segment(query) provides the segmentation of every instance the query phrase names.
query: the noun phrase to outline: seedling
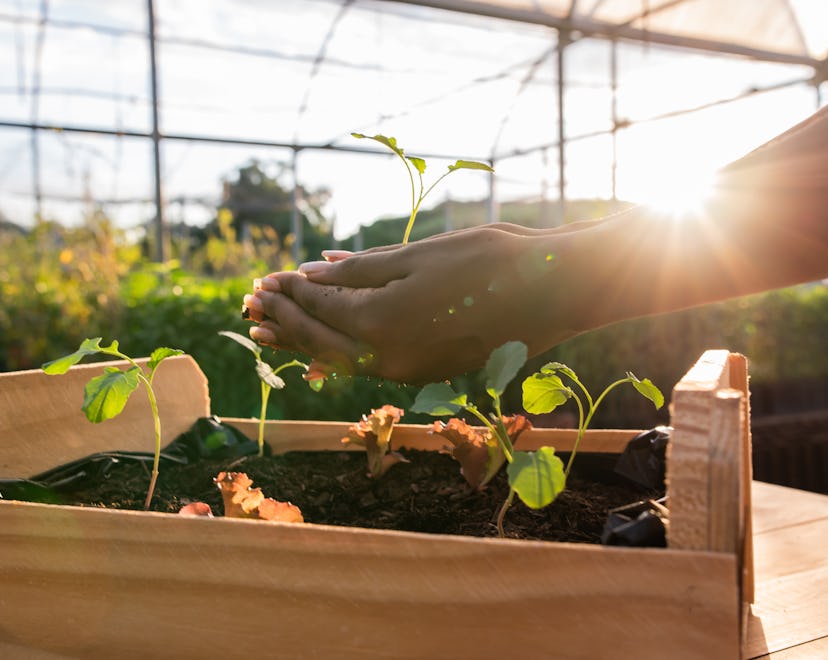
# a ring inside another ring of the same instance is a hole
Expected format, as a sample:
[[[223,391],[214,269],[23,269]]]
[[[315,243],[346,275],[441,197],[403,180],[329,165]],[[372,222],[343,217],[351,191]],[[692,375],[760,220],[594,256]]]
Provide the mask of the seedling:
[[[108,347],[100,346],[101,337],[84,340],[75,352],[42,365],[43,371],[50,375],[64,374],[74,365],[80,362],[84,357],[101,353],[114,356],[129,362],[131,366],[123,370],[116,367],[105,367],[102,375],[92,378],[85,386],[82,410],[89,421],[96,423],[119,416],[131,394],[141,382],[146,389],[153,417],[155,447],[153,465],[150,482],[143,509],[148,511],[159,472],[161,445],[161,427],[156,398],[152,385],[157,368],[162,361],[168,357],[183,354],[182,350],[163,347],[157,348],[153,351],[147,364],[148,376],[136,361],[119,350],[117,341],[113,341]]]
[[[497,525],[499,536],[504,536],[503,519],[516,494],[530,508],[539,509],[551,504],[564,489],[578,448],[597,408],[611,390],[624,383],[631,383],[636,390],[654,403],[657,409],[663,405],[663,394],[648,379],[640,380],[629,371],[626,377],[611,384],[594,400],[573,370],[560,363],[550,362],[523,382],[523,405],[526,411],[532,413],[550,412],[571,398],[575,399],[579,410],[579,426],[575,444],[565,468],[553,447],[542,447],[534,452],[515,451],[501,412],[501,397],[506,387],[526,361],[528,348],[521,342],[513,341],[493,350],[485,367],[486,389],[493,402],[494,413],[488,417],[469,401],[467,395],[455,392],[447,383],[430,384],[421,389],[411,410],[436,416],[455,415],[464,409],[479,419],[499,445],[506,462],[510,491],[498,514]],[[496,473],[503,461],[497,462],[497,453],[490,450],[490,459],[484,470],[484,479],[488,480]],[[579,388],[581,396],[562,382],[561,376],[567,377]]]
[[[261,409],[258,428],[258,457],[264,456],[264,431],[268,401],[271,390],[285,388],[285,382],[278,374],[285,369],[294,366],[303,368],[307,372],[309,366],[295,359],[274,368],[261,359],[262,348],[249,338],[231,331],[220,331],[219,334],[232,339],[253,353],[255,360],[255,370],[260,380],[261,390]],[[314,380],[310,382],[311,388],[317,391],[321,388],[322,380]]]
[[[450,418],[448,422],[434,421],[431,432],[438,434],[450,441],[452,445],[448,453],[460,463],[462,475],[473,489],[482,490],[497,473],[506,459],[502,446],[495,433],[487,428],[481,429],[473,427],[460,418]],[[533,427],[527,418],[521,415],[503,418],[506,433],[513,447],[519,435],[525,430]]]
[[[426,168],[426,161],[418,157],[406,156],[403,149],[399,147],[395,138],[378,134],[371,136],[359,133],[351,133],[353,137],[360,139],[370,139],[380,143],[387,147],[401,159],[408,173],[411,190],[411,213],[403,237],[402,244],[406,244],[409,239],[417,214],[424,199],[435,187],[440,181],[454,171],[465,169],[482,170],[490,172],[494,171],[492,167],[484,163],[466,160],[457,160],[453,165],[449,165],[448,170],[426,189],[423,178]],[[417,175],[417,180],[415,183],[415,170]]]
[[[399,421],[404,411],[394,406],[387,404],[378,409],[372,409],[370,415],[363,415],[362,419],[349,427],[347,436],[341,439],[343,444],[355,444],[365,447],[367,456],[370,477],[379,478],[393,465],[400,462],[408,462],[400,453],[390,451],[390,440],[394,425]]]

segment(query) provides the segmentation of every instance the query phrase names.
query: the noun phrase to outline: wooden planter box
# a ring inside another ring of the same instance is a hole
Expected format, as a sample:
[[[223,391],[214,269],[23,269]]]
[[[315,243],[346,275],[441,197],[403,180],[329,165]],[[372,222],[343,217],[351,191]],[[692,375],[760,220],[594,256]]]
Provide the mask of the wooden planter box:
[[[667,549],[634,549],[573,544],[471,538],[313,525],[293,525],[0,501],[0,657],[16,658],[446,658],[671,658],[739,658],[745,603],[752,602],[749,433],[745,358],[723,351],[708,351],[674,389],[668,475],[671,516]],[[83,384],[102,366],[79,366],[63,377],[49,377],[37,371],[0,374],[0,477],[29,476],[50,467],[104,449],[149,450],[151,443],[146,396],[134,396],[122,416],[99,425],[88,424],[79,409]],[[210,411],[207,383],[193,359],[186,356],[165,361],[156,381],[166,442]],[[274,449],[339,449],[346,422],[270,422],[266,433]],[[589,431],[584,451],[620,451],[637,430]],[[403,425],[394,432],[394,443],[433,449],[442,443],[419,426]],[[533,430],[522,446],[550,444],[563,451],[572,446],[573,430]],[[255,438],[253,421],[228,420]]]

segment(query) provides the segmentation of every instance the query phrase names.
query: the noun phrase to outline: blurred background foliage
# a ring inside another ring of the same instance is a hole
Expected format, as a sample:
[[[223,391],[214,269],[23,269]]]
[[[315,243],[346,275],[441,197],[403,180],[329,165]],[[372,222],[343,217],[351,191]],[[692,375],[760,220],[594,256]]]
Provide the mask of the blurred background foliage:
[[[42,219],[28,232],[6,222],[0,224],[0,371],[30,369],[75,349],[86,336],[120,340],[122,349],[134,356],[148,355],[157,345],[179,348],[194,356],[209,379],[213,411],[222,416],[258,416],[260,394],[252,356],[236,343],[216,334],[223,329],[246,334],[249,324],[240,318],[241,297],[252,290],[252,279],[277,269],[294,267],[290,254],[293,240],[284,211],[284,192],[251,163],[240,169],[238,180],[227,185],[224,203],[211,223],[204,228],[178,227],[172,234],[174,260],[162,265],[149,261],[151,246],[144,233],[117,229],[101,210],[91,210],[80,226],[70,227]],[[570,365],[595,394],[628,371],[651,379],[666,394],[706,348],[727,348],[749,356],[755,404],[771,413],[780,412],[779,392],[793,392],[800,405],[828,406],[828,350],[828,285],[817,282],[660,316],[630,320],[577,337],[528,362],[524,375],[553,359]],[[283,372],[287,387],[271,395],[268,416],[273,419],[355,420],[362,414],[387,402],[407,410],[418,388],[370,379],[341,377],[329,381],[320,393],[312,392],[296,368]],[[658,413],[629,387],[607,399],[593,426],[645,428],[669,420],[666,408]],[[453,227],[469,226],[484,216],[481,205],[446,202],[423,213],[415,230],[421,237]],[[320,210],[324,193],[305,195],[318,208],[304,215],[302,257],[316,258],[322,249],[336,245]],[[405,219],[389,219],[363,229],[362,247],[397,242]],[[501,210],[504,219],[531,225],[544,216],[541,209],[517,205]],[[467,388],[482,408],[488,407],[480,372],[457,378],[457,386]],[[572,212],[583,218],[605,215],[609,209],[584,202]],[[521,410],[518,381],[506,392],[506,411]],[[573,423],[569,409],[536,422],[565,426]],[[264,360],[275,365],[299,356],[265,349]],[[431,421],[409,414],[405,422]],[[250,191],[258,186],[266,192],[260,198]],[[358,247],[354,236],[341,247]]]

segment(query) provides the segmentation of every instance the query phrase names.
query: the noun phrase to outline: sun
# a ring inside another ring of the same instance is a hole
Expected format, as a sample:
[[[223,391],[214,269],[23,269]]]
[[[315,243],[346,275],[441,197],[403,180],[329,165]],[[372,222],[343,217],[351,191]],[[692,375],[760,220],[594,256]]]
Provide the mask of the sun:
[[[645,181],[641,182],[636,201],[641,204],[676,219],[696,215],[702,212],[713,191],[716,175],[712,168],[693,166],[680,167],[675,164],[660,171],[650,171]]]

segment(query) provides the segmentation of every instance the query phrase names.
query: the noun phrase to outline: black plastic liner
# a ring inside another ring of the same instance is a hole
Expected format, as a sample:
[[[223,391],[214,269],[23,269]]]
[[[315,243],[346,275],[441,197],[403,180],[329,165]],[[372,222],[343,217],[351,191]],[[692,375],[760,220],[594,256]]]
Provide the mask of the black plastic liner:
[[[154,458],[154,452],[109,451],[96,453],[56,467],[26,479],[0,479],[0,498],[49,503],[60,503],[62,494],[108,478],[115,465],[130,461],[151,464]],[[258,453],[258,443],[249,439],[236,428],[222,423],[215,417],[198,419],[188,431],[180,435],[163,449],[160,456],[161,465],[167,463],[190,464],[204,458],[233,459]],[[265,444],[265,453],[269,455],[271,449]]]

